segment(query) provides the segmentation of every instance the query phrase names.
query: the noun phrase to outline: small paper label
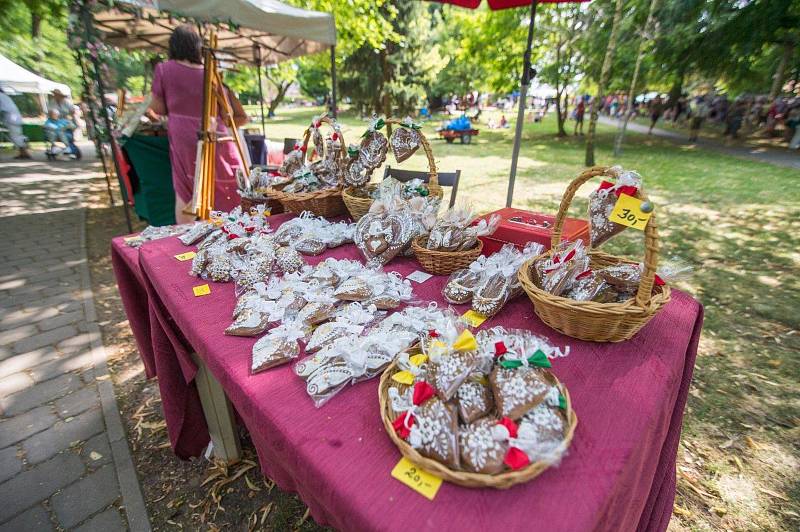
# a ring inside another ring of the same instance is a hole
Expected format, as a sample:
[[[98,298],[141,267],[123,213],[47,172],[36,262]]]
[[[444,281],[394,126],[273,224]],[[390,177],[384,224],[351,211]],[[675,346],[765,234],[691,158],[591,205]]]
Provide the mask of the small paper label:
[[[184,253],[173,256],[179,261],[187,261],[192,259],[196,256],[196,252],[192,251]]]
[[[211,293],[210,286],[207,284],[202,284],[204,285],[194,286],[192,289],[195,296],[197,297],[210,294]]]
[[[432,276],[431,274],[418,270],[416,270],[407,276],[406,279],[413,281],[417,283],[423,283],[431,278]]]
[[[122,240],[127,244],[136,241],[141,240],[141,237],[139,236],[133,236],[129,237],[126,237]]]
[[[642,208],[643,201],[632,196],[622,193],[619,197],[609,217],[610,220],[616,223],[637,229],[644,230],[652,214],[652,210],[643,213]]]
[[[487,318],[481,314],[473,310],[469,310],[461,316],[471,327],[478,327],[485,322]]]
[[[442,483],[442,479],[420,468],[404,457],[403,457],[393,469],[391,473],[392,477],[398,480],[432,501],[439,490]]]

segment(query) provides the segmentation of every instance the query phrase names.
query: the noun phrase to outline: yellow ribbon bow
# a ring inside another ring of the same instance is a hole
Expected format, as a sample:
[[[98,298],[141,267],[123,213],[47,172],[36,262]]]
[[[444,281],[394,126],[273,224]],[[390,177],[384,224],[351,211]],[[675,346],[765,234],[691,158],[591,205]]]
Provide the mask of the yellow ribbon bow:
[[[411,385],[414,383],[415,374],[408,370],[403,370],[392,375],[392,379],[400,384]],[[418,368],[427,361],[428,357],[423,354],[417,354],[409,357],[410,364]]]
[[[455,341],[452,346],[454,351],[463,352],[475,351],[478,347],[476,340],[473,334],[468,330],[464,330]]]

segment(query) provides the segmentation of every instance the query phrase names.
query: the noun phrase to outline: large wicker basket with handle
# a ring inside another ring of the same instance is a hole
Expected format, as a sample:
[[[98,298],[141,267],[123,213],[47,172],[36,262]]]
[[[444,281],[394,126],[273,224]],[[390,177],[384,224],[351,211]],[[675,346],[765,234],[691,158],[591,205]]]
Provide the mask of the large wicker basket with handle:
[[[377,188],[377,184],[368,184],[362,187],[348,187],[344,189],[342,196],[348,210],[355,221],[357,221],[368,212],[373,200],[371,193]],[[427,184],[430,195],[441,199],[443,196],[443,189],[438,182],[438,174],[431,146],[427,139],[420,129],[418,130],[421,146],[426,155],[429,171],[429,180]],[[403,121],[392,118],[388,118],[384,121],[387,126],[387,135],[391,136],[390,129],[392,124],[401,127],[408,127],[403,125]]]
[[[389,387],[398,385],[392,381],[391,377],[398,369],[396,363],[392,363],[381,376],[379,388],[379,399],[382,422],[390,438],[400,451],[403,456],[421,468],[449,482],[465,487],[506,489],[518,484],[530,481],[552,465],[548,462],[542,461],[532,462],[519,470],[507,471],[494,475],[462,471],[452,469],[438,461],[423,456],[406,441],[397,435],[392,425],[396,417],[393,413],[389,393]],[[566,449],[572,440],[578,421],[572,405],[568,391],[551,372],[546,372],[546,377],[552,385],[556,385],[566,401],[564,439],[562,444]]]
[[[342,177],[340,174],[338,187],[332,188],[327,188],[315,191],[294,193],[286,192],[270,186],[266,191],[266,195],[271,199],[279,201],[286,211],[297,213],[309,211],[318,216],[329,218],[345,214],[346,208],[342,198],[342,190],[343,184]],[[327,125],[338,132],[341,149],[341,155],[343,162],[347,157],[346,144],[341,132],[335,129],[335,121],[325,116],[319,119],[319,123]],[[305,130],[302,147],[305,159],[311,134],[311,126]]]
[[[658,260],[659,243],[655,214],[651,215],[644,232],[645,253],[644,266],[636,297],[623,302],[603,303],[588,301],[578,301],[554,295],[539,288],[533,281],[530,273],[533,262],[541,258],[548,257],[561,241],[562,230],[567,211],[579,187],[594,177],[601,176],[614,177],[609,167],[593,167],[580,174],[566,189],[557,214],[551,242],[551,250],[525,263],[518,273],[519,281],[533,303],[535,312],[543,322],[565,335],[583,340],[599,342],[619,342],[632,338],[670,299],[670,289],[666,286],[653,286]],[[638,264],[637,261],[625,259],[596,250],[589,250],[590,268],[595,269],[622,263]],[[640,199],[647,199],[640,188],[636,195]]]

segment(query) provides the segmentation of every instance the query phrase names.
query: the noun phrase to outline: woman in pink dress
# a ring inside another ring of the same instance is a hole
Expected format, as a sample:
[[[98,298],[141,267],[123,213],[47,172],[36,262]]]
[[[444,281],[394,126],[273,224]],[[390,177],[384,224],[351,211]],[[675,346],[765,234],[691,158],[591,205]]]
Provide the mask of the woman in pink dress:
[[[183,210],[191,201],[193,193],[197,153],[197,134],[200,129],[202,109],[204,73],[202,59],[202,39],[190,25],[181,25],[174,30],[169,41],[169,60],[156,66],[153,78],[151,111],[156,115],[168,115],[168,134],[173,183],[176,197],[175,213],[177,223],[184,223],[193,220],[192,216],[184,214]],[[243,165],[233,140],[218,142],[216,146],[216,162],[214,204],[214,209],[228,211],[238,205],[240,201],[236,190],[235,169]],[[248,118],[239,100],[226,88],[233,112],[233,120],[238,128],[247,122]],[[231,136],[236,132],[229,132],[221,117],[221,107],[217,119],[219,136]]]

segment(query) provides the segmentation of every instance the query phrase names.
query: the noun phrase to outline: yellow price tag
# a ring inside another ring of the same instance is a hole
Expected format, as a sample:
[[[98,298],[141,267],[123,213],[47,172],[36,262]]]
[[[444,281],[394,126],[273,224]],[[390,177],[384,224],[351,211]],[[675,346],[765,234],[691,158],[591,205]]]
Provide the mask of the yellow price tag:
[[[196,252],[192,251],[184,253],[173,256],[179,261],[187,261],[192,259],[196,256]]]
[[[393,469],[390,475],[432,501],[439,490],[442,483],[442,479],[421,469],[406,458],[404,456]]]
[[[621,193],[609,217],[610,220],[616,223],[637,229],[644,230],[653,212],[652,204],[626,194]],[[641,210],[644,203],[648,203],[649,207],[645,206],[645,211]]]
[[[210,294],[211,293],[210,286],[207,284],[202,284],[204,285],[194,286],[192,289],[195,297],[196,296],[197,297]]]
[[[461,316],[470,326],[475,328],[478,327],[488,319],[481,314],[473,310],[469,310]]]

